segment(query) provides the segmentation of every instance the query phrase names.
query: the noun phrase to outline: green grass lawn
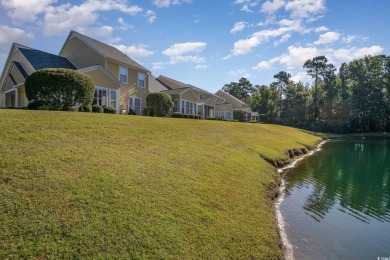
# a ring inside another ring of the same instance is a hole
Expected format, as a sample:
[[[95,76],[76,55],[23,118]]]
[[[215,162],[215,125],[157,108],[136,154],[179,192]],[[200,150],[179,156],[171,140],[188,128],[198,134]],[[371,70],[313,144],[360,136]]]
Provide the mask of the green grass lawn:
[[[8,110],[0,110],[0,259],[29,258],[66,258],[201,259],[220,259],[283,258],[272,199],[280,178],[273,166],[261,158],[284,159],[288,157],[286,150],[316,145],[319,138],[294,129],[280,126],[200,120],[143,117],[87,113]]]

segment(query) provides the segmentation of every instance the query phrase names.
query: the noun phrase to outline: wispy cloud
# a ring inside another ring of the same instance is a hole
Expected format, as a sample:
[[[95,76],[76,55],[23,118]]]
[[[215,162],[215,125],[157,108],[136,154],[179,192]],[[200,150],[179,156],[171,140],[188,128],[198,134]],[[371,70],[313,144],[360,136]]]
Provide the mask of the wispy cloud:
[[[241,31],[246,27],[246,23],[244,22],[236,22],[234,26],[230,31],[231,34],[234,34]]]
[[[193,1],[189,0],[154,0],[152,1],[153,5],[154,5],[159,8],[167,8],[171,6],[172,5],[178,5],[184,3],[190,3]]]
[[[186,42],[184,43],[178,43],[174,44],[167,49],[162,52],[162,54],[168,56],[170,59],[169,63],[171,64],[182,63],[186,63],[205,64],[207,60],[203,57],[199,56],[199,54],[203,51],[207,44],[204,42]]]

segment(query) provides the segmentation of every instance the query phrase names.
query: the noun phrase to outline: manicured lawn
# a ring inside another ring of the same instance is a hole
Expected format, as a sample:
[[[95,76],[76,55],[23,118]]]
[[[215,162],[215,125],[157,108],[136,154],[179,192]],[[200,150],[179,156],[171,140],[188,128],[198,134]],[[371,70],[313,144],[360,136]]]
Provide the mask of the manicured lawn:
[[[0,110],[0,259],[31,258],[68,258],[207,259],[221,259],[282,258],[282,251],[271,199],[280,180],[275,168],[260,157],[287,159],[286,149],[315,145],[319,138],[291,128],[278,126],[214,121],[129,116],[87,113],[7,110]]]

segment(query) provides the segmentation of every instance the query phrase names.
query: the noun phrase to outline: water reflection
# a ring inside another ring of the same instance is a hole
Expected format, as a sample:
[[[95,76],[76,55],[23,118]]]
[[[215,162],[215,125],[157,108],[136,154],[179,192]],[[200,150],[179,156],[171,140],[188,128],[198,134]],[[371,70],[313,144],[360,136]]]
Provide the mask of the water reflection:
[[[338,211],[349,215],[365,223],[370,223],[372,219],[378,220],[382,222],[390,222],[390,190],[389,183],[390,161],[390,141],[345,141],[341,142],[334,142],[325,146],[321,153],[301,164],[297,168],[287,171],[286,199],[294,189],[305,190],[306,196],[303,208],[306,214],[316,221],[321,222],[332,208],[336,207]]]

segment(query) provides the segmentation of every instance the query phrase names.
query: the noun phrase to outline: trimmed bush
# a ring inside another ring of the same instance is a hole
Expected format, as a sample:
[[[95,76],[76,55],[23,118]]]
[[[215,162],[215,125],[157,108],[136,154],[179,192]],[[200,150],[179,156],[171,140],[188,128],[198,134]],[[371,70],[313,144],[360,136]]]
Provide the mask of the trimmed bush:
[[[183,114],[179,112],[176,112],[172,113],[172,118],[183,118]]]
[[[169,94],[162,92],[158,92],[160,93],[151,93],[147,96],[146,100],[146,104],[151,113],[155,116],[162,117],[168,115],[170,110],[173,106],[173,103],[172,98]]]
[[[80,106],[78,111],[81,112],[92,112],[92,106],[88,105],[84,105],[86,106]]]
[[[99,105],[92,105],[92,112],[99,113],[103,113],[104,111],[103,107]]]
[[[234,110],[233,113],[233,119],[238,120],[242,120],[244,117],[246,112],[241,110]]]
[[[32,110],[48,110],[48,108],[44,102],[40,101],[31,101],[33,102],[29,102],[27,106],[27,109]]]
[[[47,109],[54,110],[60,110],[69,111],[72,107],[71,111],[77,104],[89,105],[93,103],[94,89],[95,89],[93,81],[91,77],[87,75],[74,70],[68,69],[58,68],[56,69],[45,69],[36,71],[28,77],[25,83],[25,87],[26,95],[28,100],[42,102]]]
[[[258,123],[257,120],[251,120],[249,121],[247,122],[249,123]]]
[[[116,109],[112,107],[104,107],[104,113],[117,114],[118,113]]]

